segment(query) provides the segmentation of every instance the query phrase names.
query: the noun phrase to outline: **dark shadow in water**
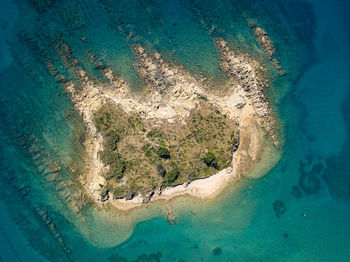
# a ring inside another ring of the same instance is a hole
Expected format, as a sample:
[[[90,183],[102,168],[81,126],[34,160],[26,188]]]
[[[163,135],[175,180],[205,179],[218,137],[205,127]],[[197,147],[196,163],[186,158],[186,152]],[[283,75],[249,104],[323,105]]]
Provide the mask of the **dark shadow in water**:
[[[342,105],[342,113],[343,115],[347,133],[346,139],[342,150],[340,154],[332,157],[328,158],[326,162],[326,168],[323,177],[324,180],[327,184],[332,197],[337,200],[343,201],[350,204],[350,141],[350,91],[348,94]]]
[[[280,200],[276,200],[275,202],[274,200],[272,207],[273,205],[273,209],[275,212],[276,217],[278,218],[285,213],[286,209],[284,203]]]
[[[320,188],[320,181],[318,177],[319,173],[320,175],[323,169],[323,165],[319,163],[319,164],[314,165],[310,171],[305,170],[308,165],[302,161],[300,161],[300,163],[299,170],[301,174],[299,180],[299,185],[304,192],[308,194],[313,194],[317,193]],[[312,161],[308,159],[309,163]]]
[[[222,249],[219,247],[217,247],[213,249],[212,253],[214,256],[218,256],[222,254]]]

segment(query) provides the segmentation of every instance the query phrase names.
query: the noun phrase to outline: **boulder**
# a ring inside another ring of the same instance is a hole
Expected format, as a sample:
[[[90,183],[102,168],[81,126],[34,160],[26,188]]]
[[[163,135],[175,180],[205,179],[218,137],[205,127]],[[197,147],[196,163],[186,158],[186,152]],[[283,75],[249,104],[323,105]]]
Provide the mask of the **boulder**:
[[[313,194],[317,193],[320,188],[320,181],[314,174],[306,173],[302,173],[299,179],[299,185],[305,193],[309,194]]]

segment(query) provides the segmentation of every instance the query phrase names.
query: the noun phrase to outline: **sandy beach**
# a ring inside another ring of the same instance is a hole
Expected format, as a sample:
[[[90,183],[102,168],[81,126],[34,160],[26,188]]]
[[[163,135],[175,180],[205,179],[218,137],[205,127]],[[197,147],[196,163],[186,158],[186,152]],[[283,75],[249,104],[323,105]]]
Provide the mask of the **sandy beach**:
[[[234,169],[230,167],[220,171],[216,174],[206,178],[195,180],[191,182],[165,188],[162,192],[157,193],[153,196],[151,201],[164,200],[169,200],[181,196],[188,196],[198,198],[204,200],[210,199],[218,195],[229,183],[238,181]],[[122,210],[129,210],[144,205],[142,196],[137,196],[130,200],[120,199],[113,199],[108,202],[117,208],[117,209]]]

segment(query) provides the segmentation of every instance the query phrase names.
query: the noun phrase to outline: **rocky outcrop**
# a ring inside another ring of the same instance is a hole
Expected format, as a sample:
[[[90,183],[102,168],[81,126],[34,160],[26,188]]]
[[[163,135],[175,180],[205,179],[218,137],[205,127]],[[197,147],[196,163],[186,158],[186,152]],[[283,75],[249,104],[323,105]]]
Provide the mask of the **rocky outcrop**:
[[[254,27],[253,30],[254,33],[257,38],[258,41],[269,57],[272,57],[275,53],[275,48],[270,38],[269,38],[267,33],[263,28],[259,27]]]
[[[148,85],[148,94],[145,98],[141,100],[145,108],[146,118],[161,119],[166,119],[169,121],[176,121],[176,117],[183,118],[188,118],[191,112],[198,104],[198,97],[205,94],[205,93],[199,82],[181,67],[174,65],[170,65],[164,62],[160,54],[156,52],[151,56],[147,54],[144,48],[138,45],[133,48],[139,60],[139,75],[145,80]]]
[[[41,219],[52,236],[56,241],[62,250],[67,256],[69,259],[70,257],[71,251],[66,245],[62,235],[61,234],[58,230],[57,227],[49,215],[48,212],[41,207],[37,206],[39,207],[36,207],[36,211],[38,215]]]
[[[263,28],[259,27],[254,23],[253,24],[248,21],[248,23],[252,29],[260,45],[269,57],[271,58],[275,56],[276,50],[274,46],[272,41],[268,35],[268,34]],[[278,72],[280,76],[286,75],[286,71],[282,68],[279,61],[276,57],[272,59],[272,63]]]
[[[294,185],[296,186],[293,186],[291,190],[291,194],[296,198],[298,199],[299,198],[302,196],[302,193],[298,186]]]
[[[274,200],[272,207],[273,205],[273,209],[277,218],[278,218],[284,214],[286,210],[284,203],[280,200],[276,200],[275,202]]]
[[[142,202],[143,203],[148,203],[150,201],[154,194],[154,191],[149,192],[148,195],[147,193],[145,197],[143,197]]]
[[[242,55],[236,51],[231,51],[227,43],[222,39],[215,40],[221,55],[221,68],[228,76],[234,80],[235,89],[241,89],[246,97],[250,102],[252,104],[256,114],[262,121],[264,126],[269,133],[273,135],[274,122],[271,116],[272,112],[266,99],[263,90],[268,86],[268,82],[263,75],[265,72],[260,64],[247,55]]]

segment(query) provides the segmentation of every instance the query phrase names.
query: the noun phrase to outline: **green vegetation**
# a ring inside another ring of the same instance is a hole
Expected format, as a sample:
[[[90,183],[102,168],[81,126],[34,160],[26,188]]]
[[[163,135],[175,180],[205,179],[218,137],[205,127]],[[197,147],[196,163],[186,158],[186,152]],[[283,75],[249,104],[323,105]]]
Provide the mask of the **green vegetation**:
[[[199,98],[205,101],[208,101],[208,98],[205,96],[201,95]]]
[[[159,164],[158,166],[157,164],[157,172],[159,176],[164,177],[166,174],[166,169],[162,166],[164,165]]]
[[[216,158],[213,152],[207,152],[204,157],[203,160],[205,164],[209,167],[210,166],[215,167],[213,168],[218,169],[218,165],[216,159]]]
[[[95,125],[98,131],[104,131],[109,129],[111,124],[111,116],[109,112],[104,112],[98,115],[100,116],[96,117],[95,118]]]
[[[157,155],[162,158],[166,159],[170,159],[170,153],[169,149],[166,148],[161,146],[162,147],[158,147],[157,151]]]
[[[115,198],[120,198],[131,199],[135,196],[137,192],[131,188],[123,186],[119,186],[121,187],[115,187],[112,192]]]
[[[106,136],[106,139],[105,148],[109,148],[108,149],[113,151],[117,149],[118,142],[120,141],[120,136],[117,130],[113,130],[109,132],[108,132]]]
[[[170,124],[165,120],[155,126],[152,120],[143,121],[138,115],[130,115],[114,105],[108,104],[104,105],[95,113],[94,122],[97,129],[104,137],[104,150],[99,152],[101,159],[109,168],[105,175],[107,183],[103,188],[102,193],[111,192],[115,198],[124,198],[128,199],[140,193],[146,195],[158,188],[188,182],[198,178],[207,177],[224,168],[228,167],[232,160],[232,150],[237,148],[239,139],[236,122],[227,118],[222,114],[216,108],[206,101],[201,101],[198,109],[192,113],[189,119],[184,123]]]
[[[153,137],[157,134],[153,131],[149,131],[147,134],[147,136],[148,138]]]
[[[110,179],[114,179],[118,181],[123,177],[126,167],[126,162],[118,152],[107,150],[103,150],[105,151],[100,152],[100,157],[104,164],[109,165],[109,170],[105,175],[106,179],[108,180]]]
[[[176,167],[172,168],[167,174],[166,172],[165,178],[164,176],[166,182],[170,183],[173,182],[179,177],[180,173],[179,169]]]

